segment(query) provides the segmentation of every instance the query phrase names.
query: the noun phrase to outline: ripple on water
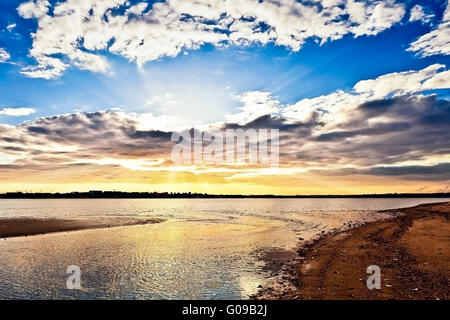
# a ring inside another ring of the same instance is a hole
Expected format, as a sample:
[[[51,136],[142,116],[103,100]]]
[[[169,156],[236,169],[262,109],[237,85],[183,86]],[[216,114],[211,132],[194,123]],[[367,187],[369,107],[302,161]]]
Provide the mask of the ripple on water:
[[[349,221],[368,221],[378,219],[388,215],[372,211],[411,206],[416,204],[443,200],[439,199],[197,199],[184,200],[131,199],[94,199],[72,200],[0,200],[0,217],[30,216],[35,217],[105,217],[112,216],[165,218],[165,222],[157,224],[60,233],[28,237],[10,238],[0,242],[0,299],[73,299],[77,298],[90,299],[236,299],[245,298],[254,293],[280,270],[282,263],[292,258],[300,237],[308,239],[323,231],[338,227]],[[82,290],[66,290],[66,268],[70,265],[77,265],[81,267]]]

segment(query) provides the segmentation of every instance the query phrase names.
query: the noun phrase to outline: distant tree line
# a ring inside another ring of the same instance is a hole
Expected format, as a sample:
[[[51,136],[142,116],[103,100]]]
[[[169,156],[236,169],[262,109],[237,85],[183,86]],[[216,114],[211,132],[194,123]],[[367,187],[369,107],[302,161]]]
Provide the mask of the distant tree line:
[[[428,198],[450,198],[450,193],[397,193],[375,194],[341,195],[275,195],[271,194],[261,195],[243,194],[239,195],[229,194],[217,194],[197,193],[185,192],[187,193],[165,192],[134,192],[112,191],[101,191],[94,190],[87,192],[52,193],[39,193],[9,192],[0,194],[0,199],[67,199],[108,198],[151,199],[194,198],[415,198],[419,197]]]

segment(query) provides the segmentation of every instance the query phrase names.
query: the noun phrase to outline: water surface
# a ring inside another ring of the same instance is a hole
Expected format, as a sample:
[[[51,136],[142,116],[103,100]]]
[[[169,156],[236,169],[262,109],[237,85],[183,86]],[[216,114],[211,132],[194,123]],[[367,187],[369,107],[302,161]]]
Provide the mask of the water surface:
[[[338,227],[349,221],[369,221],[386,217],[375,210],[413,206],[420,203],[439,202],[446,199],[80,199],[0,200],[0,219],[6,217],[21,217],[98,218],[114,216],[164,218],[165,222],[157,224],[58,233],[0,240],[0,298],[69,299],[245,299],[277,273],[282,262],[293,257],[299,238],[309,239],[323,231]],[[82,290],[66,290],[66,270],[69,265],[78,265],[81,269]]]

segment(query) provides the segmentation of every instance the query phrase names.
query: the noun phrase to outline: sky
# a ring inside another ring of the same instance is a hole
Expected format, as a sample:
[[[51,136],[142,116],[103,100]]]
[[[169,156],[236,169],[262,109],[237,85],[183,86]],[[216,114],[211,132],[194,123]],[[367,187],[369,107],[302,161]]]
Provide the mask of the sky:
[[[450,192],[450,70],[450,7],[445,0],[416,1],[292,0],[195,0],[145,1],[108,0],[22,1],[0,0],[0,187],[0,191],[71,191],[102,190],[277,194],[337,194],[411,192]],[[263,128],[280,129],[280,159],[278,168],[242,164],[178,165],[169,160],[174,143],[170,134],[186,129]]]

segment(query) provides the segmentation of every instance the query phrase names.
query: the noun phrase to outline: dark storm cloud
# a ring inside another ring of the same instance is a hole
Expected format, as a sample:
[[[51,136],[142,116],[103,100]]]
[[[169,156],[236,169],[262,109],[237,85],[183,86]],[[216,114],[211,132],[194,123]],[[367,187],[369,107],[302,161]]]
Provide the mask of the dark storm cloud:
[[[290,122],[283,118],[270,115],[264,115],[247,123],[242,125],[234,123],[228,123],[223,126],[223,129],[259,129],[278,129],[281,131],[295,131],[299,129],[304,131],[311,132],[312,128],[319,124],[312,122],[305,123],[299,122]]]
[[[32,133],[43,134],[48,134],[49,132],[46,128],[42,127],[35,126],[31,126],[27,128],[28,131]]]
[[[422,161],[430,157],[436,157],[443,161],[450,153],[450,101],[433,96],[412,96],[408,95],[399,97],[368,102],[360,105],[347,116],[345,121],[336,125],[334,130],[324,132],[320,126],[315,128],[321,132],[307,137],[299,136],[294,132],[286,133],[284,146],[290,146],[289,152],[280,151],[291,166],[323,166],[325,170],[328,165],[332,165],[364,167],[376,167],[382,164],[391,165],[407,161]],[[366,170],[363,174],[392,176],[402,176],[390,170],[374,169],[374,171]],[[403,172],[414,171],[414,167],[406,167]],[[448,179],[442,174],[442,180]],[[442,170],[449,169],[443,165]]]
[[[158,138],[166,140],[170,140],[172,132],[166,132],[158,130],[144,131],[142,131],[138,130],[133,133],[129,133],[129,137],[133,139],[142,139],[151,138],[153,139]]]
[[[362,129],[351,131],[336,131],[324,134],[317,137],[317,141],[330,141],[343,139],[351,137],[361,136],[380,135],[390,132],[404,131],[408,130],[411,126],[408,122],[398,122],[396,123],[382,124],[369,128]]]
[[[337,176],[358,175],[388,176],[400,177],[407,180],[441,181],[450,180],[450,163],[442,163],[434,165],[416,165],[394,166],[377,166],[365,169],[340,169],[327,172],[321,172],[319,170],[315,171],[320,174],[333,175]]]
[[[442,163],[437,165],[429,166],[421,166],[417,165],[413,166],[389,167],[375,167],[368,170],[367,173],[375,175],[390,176],[395,175],[393,176],[402,175],[439,175],[439,178],[450,179],[450,163]]]
[[[121,158],[154,157],[165,156],[169,153],[174,143],[170,141],[171,133],[167,132],[152,130],[147,131],[138,129],[138,122],[134,119],[123,114],[104,111],[106,112],[81,113],[41,118],[15,127],[5,126],[0,126],[4,143],[0,143],[0,152],[23,156],[21,160],[16,161],[17,165],[25,163],[29,165],[33,163],[68,163],[82,159]]]

